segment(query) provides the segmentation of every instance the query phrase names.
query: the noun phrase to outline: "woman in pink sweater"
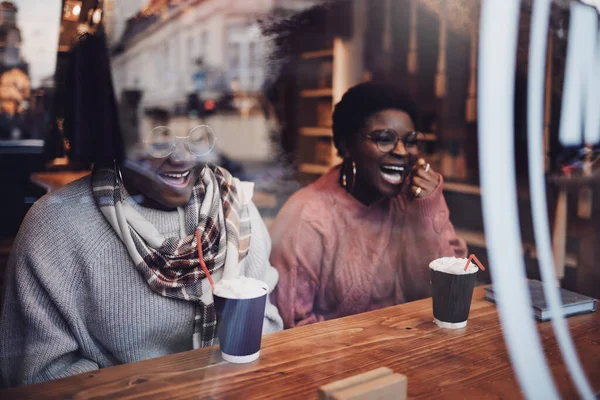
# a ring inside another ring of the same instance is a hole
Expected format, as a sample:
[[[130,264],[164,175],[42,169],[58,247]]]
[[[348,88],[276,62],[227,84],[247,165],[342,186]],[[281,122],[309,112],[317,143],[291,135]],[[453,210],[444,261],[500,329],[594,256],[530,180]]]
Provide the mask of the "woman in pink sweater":
[[[270,298],[278,308],[286,328],[298,326],[382,308],[430,296],[429,262],[441,256],[464,257],[467,253],[465,242],[456,236],[442,191],[443,179],[419,155],[423,136],[414,129],[415,112],[413,104],[394,88],[372,83],[364,83],[350,89],[336,106],[333,115],[333,132],[335,145],[344,159],[342,165],[333,168],[314,183],[296,193],[282,208],[271,229],[272,246],[271,263],[279,272],[281,280]]]

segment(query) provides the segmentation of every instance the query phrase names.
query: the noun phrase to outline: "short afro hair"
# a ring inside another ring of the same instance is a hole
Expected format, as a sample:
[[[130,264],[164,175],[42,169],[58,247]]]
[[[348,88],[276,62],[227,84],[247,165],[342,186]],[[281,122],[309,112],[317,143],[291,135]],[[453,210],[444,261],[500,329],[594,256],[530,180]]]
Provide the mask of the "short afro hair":
[[[410,96],[396,87],[386,84],[368,82],[359,84],[349,89],[343,96],[340,102],[336,104],[333,114],[333,138],[335,146],[340,154],[344,153],[343,143],[358,133],[365,125],[368,119],[374,114],[387,109],[396,109],[407,113],[416,125],[417,117],[416,106]]]

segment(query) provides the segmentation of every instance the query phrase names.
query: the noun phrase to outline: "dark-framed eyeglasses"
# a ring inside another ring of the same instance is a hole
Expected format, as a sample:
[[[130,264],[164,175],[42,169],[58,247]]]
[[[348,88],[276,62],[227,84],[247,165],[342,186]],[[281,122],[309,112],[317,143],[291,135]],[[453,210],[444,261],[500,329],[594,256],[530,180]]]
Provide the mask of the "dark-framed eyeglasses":
[[[172,154],[176,147],[178,140],[185,140],[184,144],[187,150],[198,157],[206,156],[213,150],[217,138],[213,130],[207,125],[198,125],[191,129],[187,136],[177,136],[168,126],[158,126],[151,130],[145,140],[143,141],[146,146],[146,150],[152,157],[159,158],[165,158]]]
[[[373,131],[365,135],[364,136],[376,144],[379,150],[385,153],[393,151],[396,147],[399,141],[402,141],[404,146],[409,153],[417,153],[423,149],[425,142],[425,135],[421,132],[415,131],[407,132],[402,135],[392,129],[382,129]]]

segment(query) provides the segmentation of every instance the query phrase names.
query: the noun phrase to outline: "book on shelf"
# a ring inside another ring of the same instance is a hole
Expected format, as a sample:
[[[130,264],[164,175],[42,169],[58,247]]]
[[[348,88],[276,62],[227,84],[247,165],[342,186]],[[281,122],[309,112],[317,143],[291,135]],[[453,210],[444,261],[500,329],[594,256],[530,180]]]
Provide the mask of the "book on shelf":
[[[326,88],[331,87],[332,78],[333,72],[333,64],[330,60],[325,62],[322,62],[319,66],[317,85],[318,88]]]
[[[333,155],[332,148],[331,139],[325,140],[320,140],[316,143],[315,150],[315,159],[316,163],[321,164],[328,165],[331,163]]]
[[[331,127],[333,123],[332,118],[332,101],[321,101],[317,103],[316,110],[316,117],[317,125],[321,127]]]
[[[562,306],[561,309],[564,317],[568,317],[574,315],[593,312],[597,310],[597,299],[582,295],[565,289],[559,288]],[[542,282],[535,280],[528,280],[528,286],[533,308],[533,314],[536,319],[540,321],[547,321],[551,319],[550,310],[545,299]],[[489,301],[496,303],[493,285],[484,286],[486,292],[484,298]]]

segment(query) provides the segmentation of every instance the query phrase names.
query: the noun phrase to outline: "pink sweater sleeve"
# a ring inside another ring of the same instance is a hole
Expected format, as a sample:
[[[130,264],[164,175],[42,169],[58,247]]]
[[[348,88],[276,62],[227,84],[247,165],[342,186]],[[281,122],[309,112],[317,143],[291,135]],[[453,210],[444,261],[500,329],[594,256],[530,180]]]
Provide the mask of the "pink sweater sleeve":
[[[467,253],[466,243],[458,237],[450,220],[449,211],[443,195],[443,181],[429,197],[415,199],[409,196],[405,198],[406,212],[405,230],[402,243],[404,251],[398,265],[397,272],[399,276],[400,293],[403,295],[397,299],[401,302],[412,301],[431,296],[429,263],[437,258],[447,256],[464,257]]]
[[[300,326],[322,321],[326,318],[314,311],[315,298],[318,290],[318,285],[321,267],[323,260],[323,238],[310,224],[299,219],[293,224],[286,224],[286,229],[275,228],[274,234],[279,236],[275,242],[271,254],[271,264],[279,271],[279,281],[271,297],[272,302],[277,306],[284,323],[285,328]]]
[[[427,244],[421,242],[421,245],[431,247],[438,256],[466,257],[468,252],[466,242],[457,236],[453,225],[450,220],[449,210],[443,195],[443,178],[440,174],[440,183],[433,193],[429,197],[413,200],[416,213],[409,213],[409,218],[415,223],[408,226],[425,226],[427,230],[432,229],[431,233],[427,237]]]

